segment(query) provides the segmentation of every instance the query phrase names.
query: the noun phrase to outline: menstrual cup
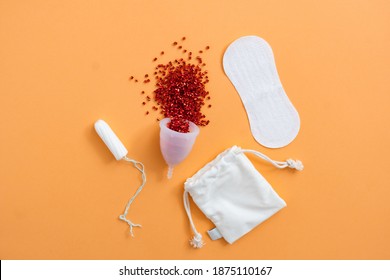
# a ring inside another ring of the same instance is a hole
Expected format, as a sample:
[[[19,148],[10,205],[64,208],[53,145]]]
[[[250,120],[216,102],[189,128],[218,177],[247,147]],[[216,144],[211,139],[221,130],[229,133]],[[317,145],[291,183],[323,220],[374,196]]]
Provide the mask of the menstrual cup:
[[[167,176],[169,180],[172,176],[173,170],[174,167],[185,159],[191,151],[196,138],[199,133],[199,129],[193,122],[189,122],[189,133],[183,133],[172,130],[167,126],[170,121],[169,117],[160,121],[160,148],[164,159],[168,166],[168,172]]]

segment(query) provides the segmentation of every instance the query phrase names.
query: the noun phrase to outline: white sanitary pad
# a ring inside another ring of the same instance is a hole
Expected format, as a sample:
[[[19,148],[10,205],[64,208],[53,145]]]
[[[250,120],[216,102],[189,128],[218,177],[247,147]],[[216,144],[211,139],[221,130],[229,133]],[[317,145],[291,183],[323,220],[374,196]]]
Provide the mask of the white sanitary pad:
[[[240,96],[247,113],[252,133],[257,142],[266,147],[273,148],[278,148],[286,146],[294,140],[298,133],[300,126],[300,119],[298,113],[287,96],[280,81],[277,71],[272,50],[269,44],[262,38],[255,36],[246,36],[238,39],[231,44],[227,49],[223,58],[223,66],[226,74],[233,84]]]

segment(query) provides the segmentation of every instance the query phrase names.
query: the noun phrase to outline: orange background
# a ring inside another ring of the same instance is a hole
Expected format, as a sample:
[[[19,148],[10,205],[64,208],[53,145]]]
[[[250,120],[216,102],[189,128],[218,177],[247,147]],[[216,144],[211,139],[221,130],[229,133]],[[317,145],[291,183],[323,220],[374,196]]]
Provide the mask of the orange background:
[[[389,114],[390,90],[390,1],[384,1],[198,1],[52,1],[12,1],[0,0],[0,259],[390,259],[390,149]],[[289,206],[231,246],[223,240],[211,241],[204,233],[213,226],[192,203],[193,217],[198,229],[205,237],[207,244],[201,251],[189,248],[190,227],[183,208],[182,197],[184,181],[219,153],[232,145],[261,151],[275,159],[300,158],[305,166],[305,171],[278,170],[251,156],[252,162]],[[211,48],[204,56],[211,81],[206,88],[211,92],[213,108],[204,108],[211,125],[203,127],[191,154],[175,171],[173,180],[166,180],[166,167],[159,149],[157,114],[145,115],[140,90],[153,91],[152,85],[145,87],[128,82],[129,75],[141,76],[153,71],[152,59],[164,50],[167,58],[180,56],[170,44],[186,35],[185,47],[194,52],[210,44]],[[222,70],[222,57],[227,45],[244,35],[257,35],[268,41],[273,49],[279,73],[286,92],[300,114],[301,130],[294,142],[282,149],[267,149],[258,144],[252,137],[244,108],[238,94]],[[129,156],[146,164],[147,185],[131,207],[128,218],[143,225],[143,229],[135,228],[135,238],[129,237],[127,225],[117,218],[140,183],[140,175],[132,166],[115,160],[93,129],[93,124],[99,117],[107,121],[129,150]]]

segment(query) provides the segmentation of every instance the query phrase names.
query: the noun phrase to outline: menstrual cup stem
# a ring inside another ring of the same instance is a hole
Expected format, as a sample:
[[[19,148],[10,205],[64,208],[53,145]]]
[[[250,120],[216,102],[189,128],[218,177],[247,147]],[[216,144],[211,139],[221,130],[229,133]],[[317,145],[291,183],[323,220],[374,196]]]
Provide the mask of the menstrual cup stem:
[[[169,179],[171,179],[173,174],[173,171],[174,167],[173,166],[169,166],[168,168],[167,177]]]

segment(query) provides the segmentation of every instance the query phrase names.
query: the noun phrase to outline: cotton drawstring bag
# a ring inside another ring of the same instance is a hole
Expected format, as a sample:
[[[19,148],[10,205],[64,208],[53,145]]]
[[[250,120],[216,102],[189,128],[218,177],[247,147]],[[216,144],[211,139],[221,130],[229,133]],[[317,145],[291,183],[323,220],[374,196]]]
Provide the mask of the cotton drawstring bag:
[[[285,201],[276,193],[272,187],[260,173],[255,168],[245,154],[250,153],[255,155],[269,162],[277,168],[282,169],[287,167],[301,171],[303,169],[303,165],[299,160],[275,161],[257,151],[242,149],[236,145],[219,154],[216,158],[206,165],[185,182],[184,201],[184,205],[194,236],[190,241],[191,246],[195,248],[201,248],[204,244],[202,236],[196,229],[191,214],[189,196],[190,195],[195,203],[206,216],[209,219],[214,223],[215,228],[207,232],[212,240],[224,238],[230,245],[286,206]]]

